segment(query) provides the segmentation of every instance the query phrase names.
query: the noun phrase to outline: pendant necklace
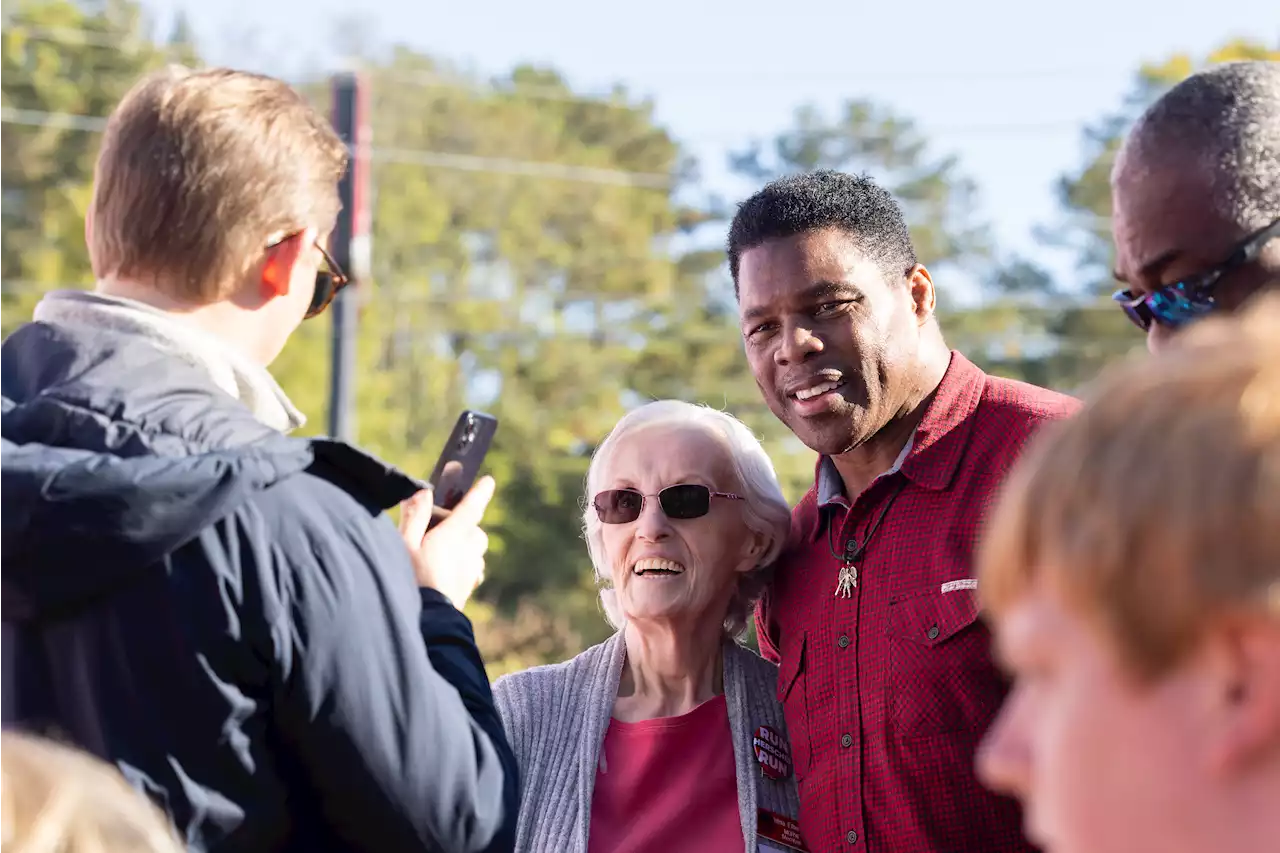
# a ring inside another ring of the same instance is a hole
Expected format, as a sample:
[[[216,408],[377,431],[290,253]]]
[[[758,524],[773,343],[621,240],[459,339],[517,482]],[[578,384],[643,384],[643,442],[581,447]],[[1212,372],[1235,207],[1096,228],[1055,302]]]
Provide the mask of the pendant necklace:
[[[849,598],[858,582],[858,570],[856,562],[862,555],[896,498],[906,484],[906,478],[900,476],[898,485],[894,489],[860,543],[851,535],[846,542],[845,548],[841,552],[834,546],[835,532],[834,518],[830,520],[828,526],[828,543],[832,556],[842,562],[837,579],[835,597]]]

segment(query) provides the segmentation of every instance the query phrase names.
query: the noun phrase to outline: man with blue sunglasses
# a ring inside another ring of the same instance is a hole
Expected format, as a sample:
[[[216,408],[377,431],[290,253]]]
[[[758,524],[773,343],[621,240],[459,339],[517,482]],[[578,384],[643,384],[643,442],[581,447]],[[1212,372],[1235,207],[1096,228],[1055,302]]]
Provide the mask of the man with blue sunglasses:
[[[1112,296],[1130,319],[1147,333],[1148,347],[1153,351],[1167,344],[1179,329],[1212,312],[1233,312],[1258,292],[1280,283],[1280,62],[1247,61],[1222,64],[1188,78],[1165,94],[1140,117],[1118,153],[1111,177],[1117,279],[1126,286]]]

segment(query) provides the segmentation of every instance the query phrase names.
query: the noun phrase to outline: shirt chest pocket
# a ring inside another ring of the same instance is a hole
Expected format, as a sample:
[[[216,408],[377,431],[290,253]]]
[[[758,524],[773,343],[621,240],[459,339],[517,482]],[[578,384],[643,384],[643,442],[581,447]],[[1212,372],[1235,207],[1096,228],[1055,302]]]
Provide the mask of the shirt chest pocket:
[[[887,688],[889,711],[895,733],[904,739],[959,732],[982,732],[1003,695],[1002,681],[991,663],[989,633],[978,619],[976,592],[964,589],[940,593],[936,589],[899,599],[890,605],[886,630],[890,654]]]
[[[806,638],[804,632],[794,632],[796,637],[789,642],[784,640],[781,651],[781,661],[778,672],[778,699],[782,703],[790,744],[796,778],[802,780],[809,772],[811,756],[810,721],[808,713],[806,683]]]

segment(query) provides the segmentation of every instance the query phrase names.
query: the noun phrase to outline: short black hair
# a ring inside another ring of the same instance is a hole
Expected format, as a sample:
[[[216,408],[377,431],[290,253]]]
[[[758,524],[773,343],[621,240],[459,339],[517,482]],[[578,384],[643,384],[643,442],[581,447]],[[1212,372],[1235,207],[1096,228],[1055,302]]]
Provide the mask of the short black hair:
[[[738,291],[739,264],[743,253],[768,241],[823,228],[837,228],[852,236],[869,258],[878,264],[887,276],[904,276],[918,261],[902,209],[890,194],[867,176],[824,170],[783,177],[773,181],[739,205],[729,230],[727,252],[736,295]]]

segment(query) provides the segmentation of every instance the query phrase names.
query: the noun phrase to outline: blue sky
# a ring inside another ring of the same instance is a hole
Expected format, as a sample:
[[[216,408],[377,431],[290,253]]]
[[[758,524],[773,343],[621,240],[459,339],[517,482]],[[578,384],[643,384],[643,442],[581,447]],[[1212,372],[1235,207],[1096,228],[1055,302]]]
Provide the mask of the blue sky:
[[[233,0],[196,4],[186,0],[142,0],[163,21],[184,7],[212,61],[259,65],[266,61],[300,69],[324,62],[341,32],[359,31],[376,43],[398,42],[453,60],[483,73],[498,73],[523,60],[552,64],[581,90],[604,90],[620,80],[635,92],[654,97],[658,119],[698,156],[709,184],[736,199],[745,189],[726,176],[725,153],[750,138],[765,138],[786,126],[795,106],[808,102],[831,108],[848,97],[873,97],[918,120],[939,152],[954,152],[980,186],[983,212],[994,223],[1001,250],[1027,253],[1069,276],[1069,259],[1053,255],[1034,243],[1033,228],[1054,219],[1053,181],[1081,160],[1080,127],[1119,103],[1139,63],[1182,51],[1201,54],[1233,36],[1275,40],[1280,33],[1280,7],[1272,0],[1161,3],[1154,0],[1079,0],[1065,4],[991,0],[864,3],[811,0],[655,0],[624,4],[587,0],[556,0],[450,3],[421,0]]]

